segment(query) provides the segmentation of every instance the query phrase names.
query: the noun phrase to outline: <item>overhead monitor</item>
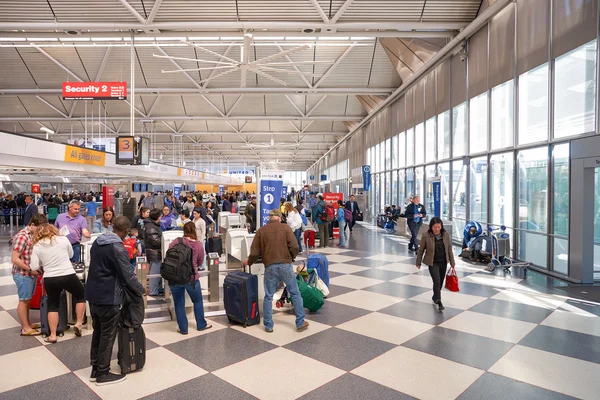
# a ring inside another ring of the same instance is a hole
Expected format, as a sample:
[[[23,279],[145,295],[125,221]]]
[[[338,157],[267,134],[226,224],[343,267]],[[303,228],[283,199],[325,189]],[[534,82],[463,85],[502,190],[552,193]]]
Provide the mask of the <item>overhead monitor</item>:
[[[150,142],[148,138],[144,138],[136,136],[119,136],[117,139],[117,146],[116,163],[120,165],[148,165],[149,163]]]

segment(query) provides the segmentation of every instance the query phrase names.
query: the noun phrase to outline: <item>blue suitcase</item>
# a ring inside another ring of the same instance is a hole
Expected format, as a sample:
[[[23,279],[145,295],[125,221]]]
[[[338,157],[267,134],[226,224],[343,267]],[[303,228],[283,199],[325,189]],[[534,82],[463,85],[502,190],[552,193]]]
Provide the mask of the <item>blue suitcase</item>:
[[[329,282],[330,278],[329,276],[328,267],[329,267],[327,258],[325,255],[316,253],[309,255],[307,262],[307,269],[316,269],[320,279],[329,287]]]
[[[227,317],[230,321],[240,323],[245,327],[260,324],[260,316],[258,300],[258,276],[240,271],[234,271],[226,276],[223,286],[224,292],[224,304]]]

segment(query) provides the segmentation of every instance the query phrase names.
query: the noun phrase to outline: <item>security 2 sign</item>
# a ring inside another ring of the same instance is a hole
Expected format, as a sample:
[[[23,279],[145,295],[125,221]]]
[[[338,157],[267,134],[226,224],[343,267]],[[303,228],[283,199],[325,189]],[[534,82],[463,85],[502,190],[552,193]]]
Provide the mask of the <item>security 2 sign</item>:
[[[63,100],[127,100],[127,82],[62,82],[62,96]]]

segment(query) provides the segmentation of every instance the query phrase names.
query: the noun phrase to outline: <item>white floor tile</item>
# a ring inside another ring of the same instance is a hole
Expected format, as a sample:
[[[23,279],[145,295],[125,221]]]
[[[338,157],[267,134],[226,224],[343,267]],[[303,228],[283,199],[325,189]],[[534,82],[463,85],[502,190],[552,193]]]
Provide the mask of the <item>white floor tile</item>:
[[[364,259],[373,260],[387,262],[399,262],[405,260],[406,258],[405,256],[401,256],[389,254],[379,254],[373,256],[367,257]]]
[[[0,307],[4,308],[6,310],[10,310],[17,309],[18,303],[19,301],[18,294],[12,294],[14,295],[2,296],[0,298]]]
[[[360,259],[357,257],[352,257],[343,255],[339,255],[335,254],[333,255],[328,255],[327,258],[330,264],[331,263],[343,263],[356,260]]]
[[[263,323],[245,328],[241,326],[237,325],[230,327],[233,329],[279,346],[283,346],[315,334],[330,328],[330,326],[310,320],[310,314],[307,314],[305,319],[310,323],[309,327],[304,331],[298,333],[295,323],[295,315],[292,313],[283,312],[273,314],[273,318],[274,326],[273,333],[266,333]]]
[[[56,337],[59,342],[76,339],[78,338],[75,334],[72,326],[66,331],[65,331],[63,336],[61,337]],[[90,326],[89,329],[85,329],[85,324],[82,330],[82,336],[86,336],[91,335],[93,334],[93,330],[90,322]],[[51,344],[44,341],[46,339],[41,336],[43,335],[39,335],[34,337],[43,345],[46,346],[52,345]]]
[[[553,296],[520,290],[516,289],[511,289],[503,290],[491,298],[493,299],[500,300],[524,304],[527,305],[547,309],[555,309],[562,305],[565,300]]]
[[[330,247],[322,248],[318,248],[318,247],[314,249],[311,249],[311,253],[316,252],[316,253],[331,254],[341,254],[345,252],[351,251],[352,250],[342,248]]]
[[[4,262],[6,263],[0,263],[0,269],[12,269],[13,264],[9,262]]]
[[[512,343],[517,343],[521,340],[535,328],[537,324],[530,323],[506,318],[468,311],[462,313],[439,325],[445,328],[452,329],[485,337]]]
[[[182,335],[177,332],[178,326],[176,321],[171,321],[158,323],[144,324],[144,330],[147,338],[152,341],[162,346],[163,346],[184,340],[210,333],[218,330],[227,328],[224,325],[214,322],[207,318],[208,324],[212,325],[212,328],[204,331],[198,331],[196,328],[196,322],[192,319],[188,319],[188,335]]]
[[[581,399],[597,399],[600,392],[600,364],[580,360],[532,348],[516,345],[488,371],[501,375]]]
[[[56,377],[70,372],[70,370],[51,353],[44,347],[40,346],[26,350],[15,352],[0,356],[0,393],[44,380]]]
[[[295,399],[319,387],[344,374],[344,371],[286,349],[278,348],[216,371],[213,374],[262,400],[287,400]]]
[[[9,276],[4,276],[0,277],[0,286],[12,285],[16,285],[13,279],[13,276],[11,275],[7,275]]]
[[[586,315],[578,314],[560,310],[556,310],[540,324],[556,328],[573,331],[596,336],[600,336],[600,317],[592,314]]]
[[[441,296],[444,306],[464,310],[466,310],[488,299],[487,298],[478,296],[470,295],[458,292],[452,292],[443,288]],[[411,298],[411,300],[414,300],[426,303],[432,303],[432,292],[426,292],[422,294]]]
[[[415,321],[375,312],[337,326],[338,328],[373,338],[399,345],[425,332],[435,326]]]
[[[146,363],[142,371],[128,374],[126,381],[115,385],[97,386],[89,380],[91,367],[76,371],[75,374],[99,396],[103,399],[138,399],[206,374],[206,371],[162,347],[146,351]],[[114,359],[111,365],[111,372],[117,373],[121,370]]]
[[[389,264],[378,267],[376,269],[406,273],[412,274],[414,273],[418,273],[419,271],[414,264],[415,263],[412,264],[404,262],[399,262],[397,263]]]
[[[366,267],[361,267],[356,265],[340,263],[329,264],[329,271],[331,271],[339,273],[350,274],[363,271],[370,269]]]
[[[363,277],[352,275],[344,275],[330,279],[330,284],[335,285],[347,287],[355,289],[361,289],[381,283],[385,282],[377,279]]]
[[[401,298],[367,291],[355,290],[332,298],[327,300],[328,301],[355,307],[372,311],[376,311],[390,306],[404,300]]]
[[[414,275],[409,275],[398,278],[391,281],[391,282],[421,287],[432,289],[433,285],[431,277],[422,275],[412,274]]]
[[[20,326],[20,322],[19,322],[12,317],[8,312],[4,311],[0,311],[0,330],[12,328]]]
[[[462,278],[464,282],[468,282],[478,284],[489,286],[505,288],[509,288],[513,287],[521,281],[521,279],[509,277],[510,276],[498,276],[494,275],[474,274],[475,275],[470,275],[464,278]]]
[[[484,371],[404,347],[397,347],[352,371],[354,374],[423,400],[452,400],[457,397],[482,375]]]

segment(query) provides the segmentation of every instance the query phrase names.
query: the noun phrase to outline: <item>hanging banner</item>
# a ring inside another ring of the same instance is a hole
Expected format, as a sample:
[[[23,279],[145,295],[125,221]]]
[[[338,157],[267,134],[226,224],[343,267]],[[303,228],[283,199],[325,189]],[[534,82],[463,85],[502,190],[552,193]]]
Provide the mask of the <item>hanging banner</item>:
[[[283,181],[279,179],[261,179],[260,190],[260,213],[259,217],[260,221],[260,226],[264,226],[268,222],[270,210],[279,209],[280,205],[280,199],[282,196],[282,191]]]
[[[127,82],[62,82],[62,96],[63,100],[127,100]]]
[[[439,218],[441,218],[441,182],[439,181],[433,181],[432,183],[433,195],[434,215]]]
[[[88,149],[67,145],[66,144],[65,149],[64,161],[67,162],[82,164],[98,166],[104,166],[106,157],[105,153]]]
[[[371,185],[371,175],[370,166],[365,164],[362,168],[363,178],[363,190],[366,191],[370,191]]]
[[[175,199],[179,199],[181,194],[182,186],[180,185],[174,185],[173,191],[173,195]]]
[[[287,199],[287,195],[288,187],[286,186],[282,186],[282,196],[281,194],[282,198],[283,198]]]

